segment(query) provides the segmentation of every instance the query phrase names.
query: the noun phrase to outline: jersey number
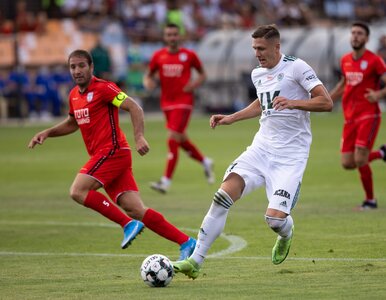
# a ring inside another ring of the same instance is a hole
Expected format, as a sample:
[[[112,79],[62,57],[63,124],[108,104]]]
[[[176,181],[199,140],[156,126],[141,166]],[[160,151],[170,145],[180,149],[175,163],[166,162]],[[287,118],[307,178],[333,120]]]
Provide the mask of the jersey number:
[[[271,92],[260,93],[259,98],[261,105],[261,107],[263,111],[267,109],[272,109],[272,105],[273,99],[279,95],[280,93],[280,91],[274,91],[273,96]]]

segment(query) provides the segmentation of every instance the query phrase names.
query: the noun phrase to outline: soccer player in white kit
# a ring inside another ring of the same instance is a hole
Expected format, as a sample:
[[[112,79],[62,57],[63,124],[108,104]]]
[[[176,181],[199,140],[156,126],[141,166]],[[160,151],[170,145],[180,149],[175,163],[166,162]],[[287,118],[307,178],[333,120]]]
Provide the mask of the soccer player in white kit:
[[[198,234],[198,240],[193,254],[187,259],[173,263],[175,271],[183,273],[193,279],[197,278],[200,268],[211,245],[223,230],[229,209],[238,199],[258,188],[265,185],[268,205],[265,215],[265,219],[268,225],[278,236],[272,251],[272,264],[281,264],[287,256],[290,248],[293,234],[294,223],[290,214],[298,199],[302,179],[309,153],[312,138],[310,124],[310,112],[332,111],[333,103],[328,92],[311,67],[301,59],[280,53],[280,34],[275,25],[262,25],[252,35],[252,46],[260,65],[252,71],[251,77],[257,93],[257,99],[244,109],[229,115],[213,115],[210,119],[210,125],[213,129],[219,125],[229,125],[239,121],[260,116],[260,127],[251,144],[229,167],[226,171],[221,186],[214,196],[212,204],[203,221]]]

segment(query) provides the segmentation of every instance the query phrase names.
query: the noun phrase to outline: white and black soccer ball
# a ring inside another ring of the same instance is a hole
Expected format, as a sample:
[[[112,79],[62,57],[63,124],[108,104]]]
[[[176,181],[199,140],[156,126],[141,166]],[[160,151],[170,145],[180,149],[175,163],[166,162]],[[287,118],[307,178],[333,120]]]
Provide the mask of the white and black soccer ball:
[[[148,285],[152,287],[166,287],[172,281],[174,274],[173,266],[170,260],[166,256],[159,254],[154,254],[147,257],[143,262],[140,269],[141,276],[144,282]]]

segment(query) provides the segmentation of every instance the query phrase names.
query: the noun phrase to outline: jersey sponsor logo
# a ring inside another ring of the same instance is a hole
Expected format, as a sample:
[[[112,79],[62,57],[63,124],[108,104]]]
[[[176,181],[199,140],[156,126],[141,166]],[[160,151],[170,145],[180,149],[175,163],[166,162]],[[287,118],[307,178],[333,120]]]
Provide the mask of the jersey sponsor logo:
[[[187,61],[188,57],[186,53],[180,53],[179,55],[179,59],[182,63],[183,62]]]
[[[313,74],[306,77],[306,79],[307,81],[316,80],[317,78],[315,74]]]
[[[87,101],[90,102],[92,101],[93,97],[93,92],[89,92],[87,95]]]
[[[90,121],[89,108],[81,108],[83,109],[74,110],[74,115],[77,121],[78,125],[86,124],[90,123]]]
[[[74,101],[78,100],[78,97],[73,97],[72,100]]]
[[[279,205],[285,207],[287,207],[287,202],[286,201],[282,201]]]
[[[367,69],[368,65],[368,61],[364,60],[362,61],[361,61],[360,65],[360,69],[363,70]]]
[[[179,64],[164,64],[162,67],[162,72],[165,77],[181,77],[183,69],[183,65]]]
[[[355,86],[362,82],[363,78],[363,73],[361,72],[347,72],[346,75],[346,81],[348,85]]]
[[[274,193],[274,195],[281,196],[279,197],[284,197],[288,199],[290,199],[290,193],[282,189],[278,189],[280,190],[276,190]]]

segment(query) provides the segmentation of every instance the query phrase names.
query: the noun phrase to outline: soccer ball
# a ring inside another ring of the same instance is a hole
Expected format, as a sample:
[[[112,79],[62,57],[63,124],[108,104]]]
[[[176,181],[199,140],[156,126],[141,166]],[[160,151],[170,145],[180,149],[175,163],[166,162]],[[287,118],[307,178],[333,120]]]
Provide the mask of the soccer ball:
[[[172,281],[174,274],[173,266],[170,260],[166,256],[159,254],[154,254],[147,257],[143,262],[140,269],[141,276],[144,282],[151,287],[165,287]]]

